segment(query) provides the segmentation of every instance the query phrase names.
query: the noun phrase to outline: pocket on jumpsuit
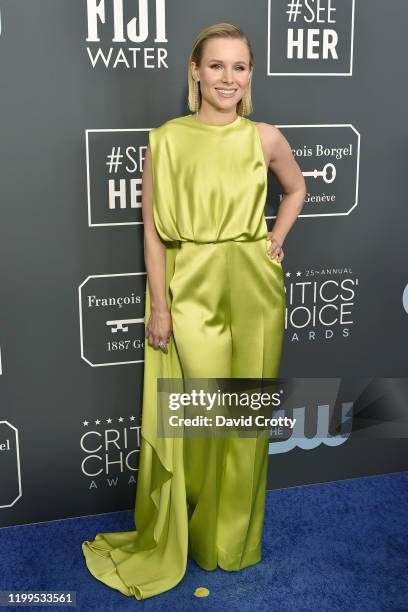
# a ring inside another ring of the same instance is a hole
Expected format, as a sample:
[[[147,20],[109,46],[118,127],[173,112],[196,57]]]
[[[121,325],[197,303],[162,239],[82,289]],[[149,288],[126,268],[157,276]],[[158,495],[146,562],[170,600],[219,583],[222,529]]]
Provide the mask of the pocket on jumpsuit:
[[[278,265],[278,267],[282,268],[282,263],[275,259],[277,258],[272,259],[268,252],[269,247],[270,249],[271,244],[271,240],[267,239],[265,239],[265,247],[264,251],[269,261],[277,265]]]
[[[264,253],[268,261],[268,267],[270,274],[272,278],[272,284],[275,288],[277,293],[276,294],[277,299],[276,303],[280,301],[282,310],[285,310],[286,305],[285,275],[282,263],[275,259],[272,259],[267,250],[270,248],[271,242],[270,240],[266,240],[265,243]]]

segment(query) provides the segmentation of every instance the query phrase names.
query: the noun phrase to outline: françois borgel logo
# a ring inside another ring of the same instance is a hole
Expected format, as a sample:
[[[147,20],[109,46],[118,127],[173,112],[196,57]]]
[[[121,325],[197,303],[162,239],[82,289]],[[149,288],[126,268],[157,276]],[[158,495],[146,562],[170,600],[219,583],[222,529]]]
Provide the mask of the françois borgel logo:
[[[268,75],[352,76],[355,0],[268,0]]]
[[[147,145],[147,128],[130,128],[128,129],[87,129],[85,133],[88,213],[88,223],[89,227],[116,225],[130,225],[143,223],[142,214],[142,182],[143,166]]]
[[[320,217],[349,215],[358,203],[358,187],[360,151],[360,134],[351,124],[334,124],[332,125],[292,125],[278,126],[291,143],[292,153],[299,165],[305,178],[307,189],[305,200],[305,205],[300,217]],[[283,196],[281,187],[277,180],[272,175],[268,195],[268,202],[266,212],[266,218],[274,217]]]
[[[98,275],[90,276],[83,281],[79,288],[79,305],[81,358],[93,367],[125,364],[132,363],[140,363],[144,361],[144,347],[145,327],[144,323],[146,272],[108,275]]]
[[[0,491],[0,508],[12,507],[22,496],[21,472],[20,467],[19,437],[17,428],[7,421],[0,421],[0,480],[1,484]]]
[[[161,45],[167,43],[165,15],[166,0],[87,0],[87,52],[92,67],[135,69],[157,69],[168,68],[167,59],[167,49]]]

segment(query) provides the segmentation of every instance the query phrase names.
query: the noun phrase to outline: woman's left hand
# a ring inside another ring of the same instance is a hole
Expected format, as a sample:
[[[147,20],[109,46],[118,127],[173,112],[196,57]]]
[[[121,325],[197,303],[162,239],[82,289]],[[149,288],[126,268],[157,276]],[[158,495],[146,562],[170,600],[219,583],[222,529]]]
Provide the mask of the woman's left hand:
[[[272,259],[276,258],[276,259],[280,264],[284,258],[284,252],[281,245],[274,236],[273,231],[267,234],[267,238],[270,242],[271,240],[271,245],[268,249],[268,253]]]

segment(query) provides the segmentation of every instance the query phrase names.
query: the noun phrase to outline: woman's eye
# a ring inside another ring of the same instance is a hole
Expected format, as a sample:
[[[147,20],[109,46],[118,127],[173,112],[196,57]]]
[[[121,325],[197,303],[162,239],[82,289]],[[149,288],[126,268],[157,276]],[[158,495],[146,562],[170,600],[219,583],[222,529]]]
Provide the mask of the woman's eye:
[[[222,65],[218,64],[214,64],[209,67],[213,68],[219,67]],[[242,66],[237,66],[238,70],[242,71],[246,69]]]

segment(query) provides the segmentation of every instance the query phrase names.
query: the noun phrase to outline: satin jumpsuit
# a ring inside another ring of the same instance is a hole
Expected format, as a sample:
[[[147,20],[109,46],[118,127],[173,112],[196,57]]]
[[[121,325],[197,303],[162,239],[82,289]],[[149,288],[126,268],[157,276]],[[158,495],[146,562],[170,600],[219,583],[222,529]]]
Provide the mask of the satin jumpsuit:
[[[97,579],[128,596],[144,599],[174,588],[185,575],[188,556],[207,571],[218,566],[228,571],[240,570],[261,560],[266,491],[269,436],[212,438],[167,438],[157,436],[157,378],[247,378],[278,377],[283,341],[286,300],[282,265],[268,255],[267,227],[264,213],[267,191],[267,171],[258,130],[252,121],[239,115],[233,122],[221,126],[204,123],[193,114],[172,119],[149,132],[153,180],[153,215],[157,231],[166,246],[166,299],[172,318],[173,331],[166,353],[145,343],[145,358],[140,456],[135,505],[135,531],[98,533],[94,540],[82,542],[82,548],[88,569]],[[145,322],[149,321],[151,297],[148,279],[146,285]]]

